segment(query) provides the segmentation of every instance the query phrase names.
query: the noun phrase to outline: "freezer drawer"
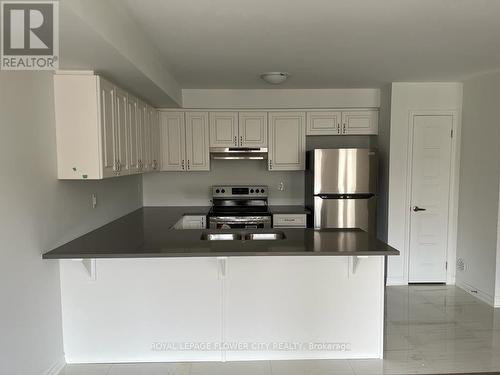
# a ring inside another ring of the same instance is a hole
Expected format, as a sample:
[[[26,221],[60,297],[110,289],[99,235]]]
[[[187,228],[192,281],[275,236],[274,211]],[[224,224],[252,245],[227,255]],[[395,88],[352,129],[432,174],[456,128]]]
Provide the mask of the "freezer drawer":
[[[348,199],[314,197],[314,228],[359,228],[374,234],[376,233],[376,196],[368,198]]]
[[[344,194],[373,193],[377,193],[377,186],[378,164],[376,151],[372,149],[361,148],[353,149],[315,149],[312,153],[314,169],[314,195],[327,194]]]

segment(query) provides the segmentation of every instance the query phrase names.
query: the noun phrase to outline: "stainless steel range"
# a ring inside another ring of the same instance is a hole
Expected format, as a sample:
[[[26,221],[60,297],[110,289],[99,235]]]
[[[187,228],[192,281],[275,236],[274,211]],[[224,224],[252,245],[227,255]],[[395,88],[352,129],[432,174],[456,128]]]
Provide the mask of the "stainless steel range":
[[[208,215],[209,228],[214,229],[268,228],[271,228],[271,214],[268,209],[268,187],[260,185],[237,185],[233,186],[212,186],[212,207]]]

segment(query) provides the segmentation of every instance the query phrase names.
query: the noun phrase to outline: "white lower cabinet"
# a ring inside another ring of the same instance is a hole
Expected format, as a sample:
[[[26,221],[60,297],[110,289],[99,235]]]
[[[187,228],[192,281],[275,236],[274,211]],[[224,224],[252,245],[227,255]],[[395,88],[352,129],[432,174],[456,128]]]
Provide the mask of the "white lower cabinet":
[[[273,214],[273,228],[307,228],[307,219],[306,221],[307,215],[305,214]]]
[[[275,170],[305,170],[305,164],[306,135],[305,128],[305,112],[297,112],[292,111],[288,112],[268,112],[269,141],[268,168],[270,171]]]
[[[159,115],[160,142],[161,146],[160,169],[163,171],[206,171],[210,170],[209,143],[208,112],[180,112],[162,111]]]

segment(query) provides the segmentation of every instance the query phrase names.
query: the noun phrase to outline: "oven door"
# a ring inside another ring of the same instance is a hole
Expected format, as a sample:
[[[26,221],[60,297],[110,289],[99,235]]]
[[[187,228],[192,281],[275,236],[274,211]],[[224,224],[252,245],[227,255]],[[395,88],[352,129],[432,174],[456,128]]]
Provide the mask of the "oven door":
[[[213,216],[209,218],[209,229],[250,229],[267,228],[271,228],[271,216]]]

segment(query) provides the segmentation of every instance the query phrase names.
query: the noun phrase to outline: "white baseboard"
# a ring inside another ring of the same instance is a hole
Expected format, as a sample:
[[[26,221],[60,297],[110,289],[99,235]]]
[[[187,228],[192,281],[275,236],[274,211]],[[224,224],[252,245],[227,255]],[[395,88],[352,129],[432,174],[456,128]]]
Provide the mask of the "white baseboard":
[[[496,304],[495,297],[488,293],[483,291],[482,290],[467,283],[459,280],[456,280],[456,281],[455,285],[468,293],[473,296],[493,307],[499,307],[500,307],[500,303],[496,306]]]
[[[64,367],[66,364],[66,362],[64,356],[63,356],[52,365],[44,374],[45,375],[58,375]]]

